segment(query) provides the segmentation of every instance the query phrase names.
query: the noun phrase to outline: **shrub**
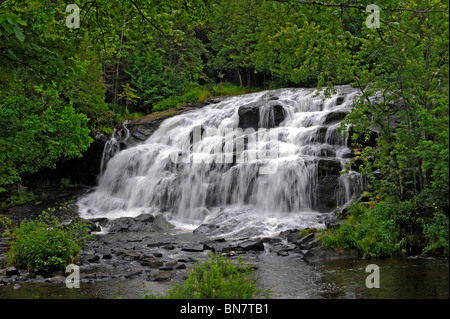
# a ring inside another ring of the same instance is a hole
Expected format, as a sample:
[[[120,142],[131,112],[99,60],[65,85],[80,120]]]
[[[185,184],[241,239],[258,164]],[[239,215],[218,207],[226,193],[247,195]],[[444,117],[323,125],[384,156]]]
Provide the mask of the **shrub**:
[[[8,253],[8,262],[16,267],[38,272],[47,272],[64,268],[68,264],[73,263],[81,250],[85,242],[90,238],[89,231],[89,224],[81,219],[74,222],[67,226],[62,226],[58,219],[51,214],[55,211],[50,209],[48,212],[44,211],[36,221],[25,221],[20,223],[20,225],[7,232],[8,237],[10,237],[10,249]]]
[[[386,202],[382,202],[375,206],[367,207],[360,204],[356,204],[351,207],[347,219],[338,227],[327,233],[322,236],[322,245],[326,248],[330,248],[335,249],[339,248],[348,249],[355,249],[364,257],[378,257],[392,255],[399,247],[398,234],[396,228],[396,222],[388,215],[392,208],[390,204]]]
[[[181,284],[177,284],[170,288],[165,296],[159,295],[160,298],[169,299],[249,299],[261,297],[270,298],[273,293],[272,290],[264,288],[260,281],[260,277],[253,275],[253,268],[239,256],[237,266],[217,253],[213,254],[209,253],[207,258],[201,263],[198,262],[185,281]],[[157,298],[157,296],[151,295],[146,295],[145,298]]]
[[[431,253],[435,255],[445,256],[449,257],[449,218],[443,213],[438,211],[424,226],[424,234],[427,239],[429,244],[422,250],[426,254]]]

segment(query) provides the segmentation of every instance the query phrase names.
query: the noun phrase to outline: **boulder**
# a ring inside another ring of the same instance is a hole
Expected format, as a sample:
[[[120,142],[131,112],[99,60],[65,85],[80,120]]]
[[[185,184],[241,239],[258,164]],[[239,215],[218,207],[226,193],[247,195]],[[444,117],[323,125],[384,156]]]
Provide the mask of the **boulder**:
[[[149,214],[143,214],[136,217],[122,217],[108,221],[107,226],[110,233],[123,232],[153,232],[158,231],[164,228],[158,223],[153,215]]]
[[[142,266],[146,266],[152,268],[157,268],[162,267],[164,263],[160,260],[156,258],[150,257],[145,257],[141,259],[140,258],[139,262]]]
[[[317,166],[318,174],[316,189],[317,198],[319,199],[317,202],[317,209],[322,212],[328,212],[336,208],[336,204],[337,200],[336,195],[336,189],[342,168],[341,164],[339,160],[331,159],[320,159]]]
[[[258,240],[249,240],[239,243],[237,247],[245,251],[253,250],[254,251],[264,251],[264,245],[261,239],[256,239]]]
[[[213,224],[203,224],[201,225],[193,231],[193,233],[198,234],[202,234],[204,235],[209,234],[215,230],[219,228],[220,228],[220,226]]]
[[[205,250],[205,248],[204,244],[188,244],[184,246],[183,246],[181,250],[183,251],[194,252],[200,252],[204,250]]]
[[[323,122],[324,125],[327,125],[336,123],[341,121],[345,118],[347,114],[346,112],[339,111],[337,112],[331,112],[327,114]]]
[[[10,277],[11,276],[19,276],[20,274],[19,272],[15,267],[11,266],[12,267],[7,267],[7,268],[3,270],[3,274]]]
[[[171,271],[164,270],[162,271],[161,271],[155,276],[154,280],[157,281],[165,281],[169,280],[172,276],[173,275]]]
[[[238,127],[244,130],[250,128],[254,129],[256,131],[260,128],[267,128],[265,129],[276,127],[286,118],[286,113],[283,108],[281,104],[277,101],[258,101],[251,103],[247,104],[240,107],[238,111],[239,121]],[[265,118],[261,118],[261,114],[265,114]]]

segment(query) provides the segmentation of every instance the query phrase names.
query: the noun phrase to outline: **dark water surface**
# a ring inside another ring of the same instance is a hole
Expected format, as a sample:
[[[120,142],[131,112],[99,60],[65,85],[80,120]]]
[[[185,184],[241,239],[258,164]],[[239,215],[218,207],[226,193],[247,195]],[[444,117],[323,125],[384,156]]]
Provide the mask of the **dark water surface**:
[[[272,287],[276,292],[276,298],[287,299],[403,299],[449,299],[449,264],[448,259],[418,259],[396,258],[369,260],[339,260],[316,264],[309,264],[299,258],[274,256],[275,255],[263,252],[255,262],[258,267],[256,274],[260,275],[267,287]],[[171,282],[148,282],[140,280],[109,279],[105,281],[90,283],[81,282],[80,288],[67,289],[64,282],[57,283],[23,283],[20,288],[14,290],[14,285],[0,286],[0,298],[25,299],[87,299],[142,298],[146,291],[154,293],[163,293],[171,286]],[[380,288],[366,288],[366,277],[371,274],[365,271],[368,264],[375,264],[379,266],[380,282]]]

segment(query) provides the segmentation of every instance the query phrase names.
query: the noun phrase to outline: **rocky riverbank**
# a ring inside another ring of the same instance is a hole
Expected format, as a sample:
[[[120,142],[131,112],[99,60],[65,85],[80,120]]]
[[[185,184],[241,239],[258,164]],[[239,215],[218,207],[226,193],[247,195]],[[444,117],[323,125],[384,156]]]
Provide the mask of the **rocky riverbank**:
[[[207,256],[208,252],[216,252],[231,258],[237,258],[240,254],[244,259],[253,260],[258,259],[259,254],[266,253],[274,254],[280,258],[300,258],[311,263],[315,263],[337,258],[356,258],[354,254],[340,254],[334,251],[323,249],[320,244],[319,232],[311,232],[304,236],[300,236],[300,229],[291,229],[272,237],[232,238],[232,239],[215,236],[208,234],[217,227],[208,224],[202,225],[193,231],[181,231],[176,229],[160,215],[143,214],[136,217],[124,217],[110,220],[105,218],[99,218],[90,220],[94,237],[84,248],[80,255],[77,263],[80,267],[81,282],[88,283],[113,279],[123,280],[125,285],[126,280],[153,281],[180,281],[186,278],[188,272],[195,264],[196,260],[201,260]],[[10,285],[15,289],[19,289],[23,283],[47,283],[64,284],[66,274],[61,270],[50,273],[35,273],[25,270],[7,266],[6,262],[7,242],[6,238],[2,238],[0,244],[0,259],[3,263],[0,273],[0,285]],[[63,210],[59,210],[62,219],[66,221],[70,220],[70,212]]]

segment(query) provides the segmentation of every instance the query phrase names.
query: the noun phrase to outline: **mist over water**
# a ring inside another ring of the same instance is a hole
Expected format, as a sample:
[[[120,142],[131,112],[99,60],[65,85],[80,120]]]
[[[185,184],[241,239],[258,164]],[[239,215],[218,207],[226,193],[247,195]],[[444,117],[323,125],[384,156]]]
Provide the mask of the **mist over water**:
[[[327,160],[343,169],[349,162],[348,156],[351,152],[345,139],[337,131],[344,113],[350,110],[357,91],[349,86],[339,86],[336,93],[327,99],[313,89],[280,89],[227,98],[216,104],[212,104],[166,119],[152,135],[142,144],[120,151],[114,142],[113,157],[105,156],[102,162],[104,168],[97,188],[91,193],[78,201],[82,218],[136,216],[143,213],[161,214],[178,227],[184,229],[194,229],[202,223],[220,225],[231,236],[244,236],[271,235],[286,229],[311,227],[324,228],[319,218],[328,212],[322,208],[323,202],[319,190],[320,160]],[[362,179],[359,173],[340,176],[332,186],[335,206],[345,206],[362,188]],[[256,104],[259,108],[258,129],[241,129],[240,108]]]

